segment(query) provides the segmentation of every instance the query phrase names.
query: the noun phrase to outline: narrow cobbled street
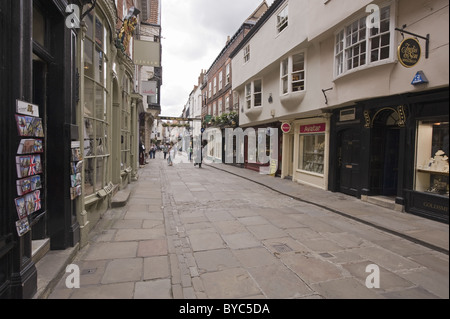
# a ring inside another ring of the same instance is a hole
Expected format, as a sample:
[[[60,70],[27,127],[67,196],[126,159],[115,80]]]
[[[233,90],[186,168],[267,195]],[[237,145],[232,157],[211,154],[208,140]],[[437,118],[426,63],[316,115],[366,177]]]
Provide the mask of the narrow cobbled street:
[[[264,186],[225,171],[226,165],[205,165],[200,169],[189,163],[180,163],[169,167],[159,154],[141,169],[138,182],[131,184],[131,194],[125,206],[109,209],[91,233],[90,243],[78,253],[72,264],[79,266],[81,275],[80,288],[70,289],[66,287],[66,273],[50,295],[49,299],[100,299],[107,298],[136,299],[214,299],[261,298],[278,299],[301,298],[327,299],[332,298],[449,298],[448,265],[448,246],[440,251],[394,234],[325,209],[326,202],[335,200],[335,194],[298,185],[299,193],[322,192],[322,205],[316,206],[282,194]],[[400,224],[412,239],[416,225],[427,224],[430,231],[448,239],[448,229],[445,225],[411,215],[394,212],[369,204],[361,204],[372,210],[392,214],[391,224]],[[379,268],[379,289],[370,276],[374,274],[369,265]],[[291,187],[292,181],[278,181]],[[305,199],[315,200],[312,195]]]

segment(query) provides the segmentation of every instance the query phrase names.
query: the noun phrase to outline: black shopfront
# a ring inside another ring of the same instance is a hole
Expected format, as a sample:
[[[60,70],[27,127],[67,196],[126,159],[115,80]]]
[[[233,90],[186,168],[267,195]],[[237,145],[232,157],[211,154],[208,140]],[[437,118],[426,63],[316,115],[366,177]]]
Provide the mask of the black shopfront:
[[[448,105],[448,87],[444,89],[397,95],[359,102],[352,106],[334,110],[331,123],[329,191],[340,192],[360,198],[374,196],[390,198],[407,212],[442,222],[448,223],[449,192],[448,179],[449,132]]]
[[[37,289],[36,252],[44,253],[49,250],[61,250],[75,246],[79,239],[79,228],[76,218],[76,201],[70,201],[71,142],[78,139],[76,123],[76,107],[78,98],[77,61],[77,30],[65,27],[67,0],[1,0],[0,5],[0,69],[1,143],[2,147],[0,167],[1,172],[0,193],[1,198],[0,221],[0,299],[32,298]]]

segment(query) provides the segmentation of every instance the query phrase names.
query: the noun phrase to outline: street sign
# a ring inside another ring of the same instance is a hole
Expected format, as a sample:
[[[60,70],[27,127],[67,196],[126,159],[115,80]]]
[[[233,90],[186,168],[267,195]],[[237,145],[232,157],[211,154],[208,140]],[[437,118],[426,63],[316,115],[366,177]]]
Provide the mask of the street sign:
[[[289,133],[290,133],[291,129],[291,124],[289,123],[283,123],[281,126],[281,128],[282,132],[286,134]]]
[[[423,71],[418,71],[415,76],[412,82],[411,83],[412,85],[416,85],[420,84],[429,83],[429,82]]]

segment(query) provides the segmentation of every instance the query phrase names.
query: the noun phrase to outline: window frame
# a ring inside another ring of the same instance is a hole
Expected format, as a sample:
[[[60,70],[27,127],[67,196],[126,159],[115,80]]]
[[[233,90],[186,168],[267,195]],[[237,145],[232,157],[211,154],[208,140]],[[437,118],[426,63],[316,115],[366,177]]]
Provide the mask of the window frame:
[[[132,78],[125,74],[122,82],[122,89],[121,122],[121,134],[122,138],[121,145],[121,172],[131,167],[131,148],[132,144],[131,135],[131,88]]]
[[[250,57],[251,52],[250,48],[250,44],[249,44],[245,46],[243,50],[244,56],[244,64],[250,61],[250,59],[251,55]]]
[[[231,80],[231,75],[230,77],[231,71],[231,65],[229,62],[226,66],[226,78],[225,85],[228,85],[229,84]]]
[[[306,76],[307,74],[307,68],[306,64],[307,60],[307,55],[305,49],[294,53],[284,59],[281,60],[280,65],[280,96],[290,95],[288,94],[295,93],[306,92],[307,84]],[[301,63],[303,63],[303,68],[298,70],[294,70],[294,57],[302,55],[303,59]],[[294,85],[303,82],[303,89],[299,90],[294,90]],[[302,78],[294,81],[294,76],[297,74],[302,74]]]
[[[219,84],[218,91],[222,90],[223,86],[223,71],[220,71],[219,74]]]
[[[244,95],[246,108],[249,110],[254,108],[258,108],[263,107],[263,80],[261,79],[256,79],[252,81],[245,84]],[[260,81],[260,91],[256,91],[256,87],[255,83]],[[259,101],[260,105],[256,105],[257,101]],[[259,96],[259,98],[256,97]]]
[[[277,20],[276,24],[277,34],[279,34],[289,27],[289,5],[287,5],[281,9],[280,10],[277,15]]]
[[[334,33],[334,68],[333,66],[334,80],[348,74],[376,66],[395,62],[396,57],[395,50],[395,46],[396,34],[395,30],[396,12],[396,6],[392,1],[379,6],[381,15],[380,28],[383,27],[382,23],[388,21],[389,25],[386,31],[377,30],[377,34],[373,34],[373,29],[367,29],[365,22],[368,15],[362,14],[351,20]],[[376,48],[372,47],[373,39],[379,38],[381,44],[381,38],[386,35],[389,35],[389,39],[388,44],[383,46],[384,49],[388,47],[389,56],[382,59],[380,58],[381,50],[378,50],[378,59],[372,62],[372,53]],[[361,25],[363,25],[365,30],[365,36],[363,41],[360,41],[360,35],[357,42],[352,42],[354,33],[349,31],[354,31],[352,27],[355,23],[359,23],[358,33],[362,31]],[[361,50],[354,50],[358,45],[363,43],[365,44],[365,56],[364,63],[361,63]],[[383,11],[389,9],[389,19],[382,19]],[[352,58],[352,66],[350,69],[348,63]],[[360,59],[355,67],[355,58]],[[350,35],[350,45],[348,41]]]
[[[87,32],[83,44],[83,61],[85,71],[83,75],[84,87],[84,101],[90,101],[92,109],[85,107],[83,115],[84,129],[83,133],[84,151],[84,187],[85,197],[93,196],[109,184],[110,178],[108,166],[111,159],[110,140],[111,116],[110,109],[108,104],[110,92],[108,88],[108,72],[110,60],[109,35],[106,19],[103,14],[96,9],[87,15],[87,19],[92,18],[92,32]],[[88,73],[89,67],[89,60],[91,60],[92,71]],[[102,28],[101,33],[97,29],[100,24]],[[90,94],[92,99],[85,97]]]

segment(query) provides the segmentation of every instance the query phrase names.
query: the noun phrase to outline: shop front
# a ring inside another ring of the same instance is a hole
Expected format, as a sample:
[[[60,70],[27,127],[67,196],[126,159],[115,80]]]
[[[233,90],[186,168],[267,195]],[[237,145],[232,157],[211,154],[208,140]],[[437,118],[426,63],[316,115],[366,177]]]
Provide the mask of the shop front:
[[[264,172],[272,174],[270,175],[280,176],[282,169],[282,153],[283,135],[281,129],[281,123],[279,122],[267,123],[269,124],[255,126],[248,128],[243,128],[244,132],[254,132],[254,134],[246,134],[244,141],[244,168],[259,172]]]
[[[399,95],[361,102],[354,106],[335,110],[331,122],[329,190],[340,192],[366,200],[377,197],[392,201],[394,209],[427,217],[448,223],[448,90],[437,90],[423,93]]]
[[[78,213],[78,217],[81,227],[81,247],[87,243],[89,231],[108,209],[115,194],[137,178],[137,156],[139,133],[139,120],[138,115],[142,106],[142,96],[134,92],[134,65],[128,53],[129,47],[116,38],[116,10],[112,1],[99,1],[92,10],[88,11],[89,6],[84,7],[84,11],[88,13],[83,22],[80,50],[81,62],[83,66],[80,76],[81,82],[81,107],[79,111],[80,127],[79,133],[82,137],[83,167],[81,178],[83,185],[80,199],[82,208]]]
[[[292,167],[289,169],[288,163],[285,162],[283,166],[289,170],[286,174],[292,176],[292,180],[299,183],[327,190],[328,162],[329,124],[329,120],[325,118],[313,118],[294,121],[292,134],[285,133],[285,141],[283,150],[288,158],[292,158]]]
[[[0,2],[0,25],[2,32],[0,47],[1,69],[0,73],[1,91],[1,143],[2,147],[1,168],[0,251],[0,298],[31,298],[37,290],[37,275],[35,263],[50,250],[61,250],[78,245],[80,233],[76,213],[79,203],[71,199],[71,164],[79,152],[76,106],[78,98],[77,89],[77,68],[76,51],[79,31],[65,27],[66,14],[64,5],[57,1],[18,1],[6,0]]]

